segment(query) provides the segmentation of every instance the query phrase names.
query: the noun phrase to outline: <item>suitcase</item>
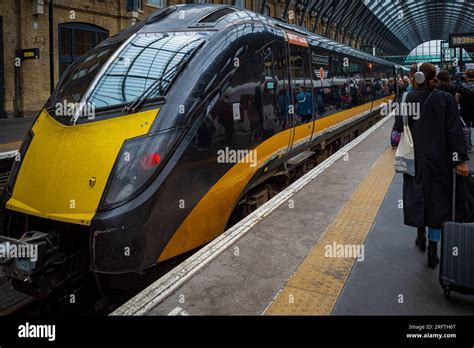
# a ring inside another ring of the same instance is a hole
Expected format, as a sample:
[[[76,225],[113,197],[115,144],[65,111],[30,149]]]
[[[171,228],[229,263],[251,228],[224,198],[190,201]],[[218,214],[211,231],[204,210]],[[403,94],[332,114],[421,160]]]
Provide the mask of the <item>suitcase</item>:
[[[455,170],[453,184],[453,207],[452,222],[443,223],[441,237],[441,251],[439,280],[444,292],[445,298],[449,298],[451,290],[463,294],[474,294],[474,223],[456,223],[456,172]]]

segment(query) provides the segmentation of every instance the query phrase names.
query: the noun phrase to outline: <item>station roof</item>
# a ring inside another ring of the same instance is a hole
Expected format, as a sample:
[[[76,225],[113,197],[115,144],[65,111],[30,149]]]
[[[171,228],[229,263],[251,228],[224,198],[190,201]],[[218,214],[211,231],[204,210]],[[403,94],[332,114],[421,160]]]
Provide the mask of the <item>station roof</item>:
[[[313,22],[311,31],[323,30],[323,35],[348,44],[353,47],[360,46],[375,47],[385,55],[406,55],[414,48],[424,42],[434,40],[449,40],[449,34],[473,32],[474,26],[474,0],[280,0],[285,4],[282,19],[288,21],[289,9],[293,3],[297,13],[298,25],[302,26],[304,14],[308,13]],[[323,24],[319,30],[317,26]],[[262,0],[265,5],[267,0]],[[330,28],[336,28],[331,32]]]
[[[397,1],[379,0],[363,0],[366,7],[372,11],[390,31],[396,35],[410,50],[424,42],[431,40],[449,40],[449,34],[455,33],[472,32],[474,29],[474,0],[401,0]]]

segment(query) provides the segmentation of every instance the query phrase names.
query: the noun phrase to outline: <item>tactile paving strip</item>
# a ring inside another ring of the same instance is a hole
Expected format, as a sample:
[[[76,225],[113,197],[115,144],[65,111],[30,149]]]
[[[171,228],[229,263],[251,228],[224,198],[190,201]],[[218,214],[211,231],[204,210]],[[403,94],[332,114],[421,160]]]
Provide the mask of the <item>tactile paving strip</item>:
[[[291,277],[264,314],[268,315],[330,315],[357,258],[360,250],[370,230],[394,176],[393,163],[394,151],[389,147],[381,156],[348,201],[346,205],[327,229],[321,238]]]

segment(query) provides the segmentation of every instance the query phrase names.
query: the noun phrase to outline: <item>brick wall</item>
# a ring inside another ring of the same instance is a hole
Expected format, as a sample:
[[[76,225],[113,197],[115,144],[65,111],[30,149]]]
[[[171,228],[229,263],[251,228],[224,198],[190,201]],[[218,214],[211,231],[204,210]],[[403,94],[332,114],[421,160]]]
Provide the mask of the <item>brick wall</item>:
[[[18,18],[15,14],[15,1],[3,0],[0,3],[0,14],[3,18],[3,40],[4,50],[3,54],[4,58],[5,96],[5,110],[12,112],[13,110],[14,86],[14,68],[15,50],[17,46],[17,38],[16,31]]]
[[[45,1],[44,14],[40,15],[32,15],[33,0],[0,0],[0,16],[3,16],[4,24],[4,58],[5,64],[4,68],[5,82],[5,109],[9,117],[13,116],[15,92],[15,80],[14,65],[16,48],[40,48],[40,59],[24,60],[20,69],[21,95],[20,112],[25,116],[33,116],[38,112],[50,96],[49,49],[49,23],[48,0]],[[55,79],[56,83],[59,79],[58,30],[58,24],[72,22],[93,24],[108,30],[110,36],[131,25],[133,20],[130,13],[126,12],[126,0],[54,0],[54,49]],[[140,20],[158,9],[156,7],[146,6],[146,0],[143,0],[143,10],[138,14]]]

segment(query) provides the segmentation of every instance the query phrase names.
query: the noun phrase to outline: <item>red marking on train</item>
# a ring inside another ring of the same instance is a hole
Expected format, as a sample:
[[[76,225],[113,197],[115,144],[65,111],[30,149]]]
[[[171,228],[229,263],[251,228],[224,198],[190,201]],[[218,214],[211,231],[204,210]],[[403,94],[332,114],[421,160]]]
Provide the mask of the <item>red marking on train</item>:
[[[291,45],[292,44],[305,47],[309,47],[308,40],[307,42],[306,38],[298,36],[293,34],[287,33],[288,41]]]

